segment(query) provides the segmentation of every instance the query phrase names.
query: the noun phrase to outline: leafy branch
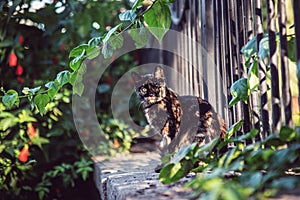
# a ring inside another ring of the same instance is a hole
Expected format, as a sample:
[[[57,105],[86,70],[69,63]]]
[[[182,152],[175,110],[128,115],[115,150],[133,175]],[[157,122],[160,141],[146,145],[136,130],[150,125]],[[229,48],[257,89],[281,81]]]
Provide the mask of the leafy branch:
[[[82,44],[72,49],[69,54],[70,61],[69,66],[72,71],[65,70],[58,73],[55,79],[41,86],[33,88],[24,87],[22,91],[23,95],[19,95],[17,91],[12,89],[4,90],[4,87],[0,90],[4,95],[0,97],[4,106],[8,109],[10,109],[14,106],[19,106],[20,98],[27,98],[31,105],[32,109],[36,107],[41,115],[45,114],[47,104],[51,102],[59,91],[64,85],[69,84],[73,87],[73,94],[82,95],[84,88],[84,84],[82,83],[82,79],[87,67],[84,62],[87,59],[91,60],[102,54],[103,58],[107,59],[112,57],[114,51],[122,47],[124,42],[122,35],[124,32],[130,30],[129,34],[135,42],[136,48],[142,48],[148,43],[148,34],[147,29],[161,42],[164,35],[165,35],[171,24],[171,16],[169,4],[175,1],[173,0],[137,0],[133,5],[131,9],[119,14],[119,20],[130,24],[123,28],[123,22],[112,28],[101,36],[91,38],[87,44]]]

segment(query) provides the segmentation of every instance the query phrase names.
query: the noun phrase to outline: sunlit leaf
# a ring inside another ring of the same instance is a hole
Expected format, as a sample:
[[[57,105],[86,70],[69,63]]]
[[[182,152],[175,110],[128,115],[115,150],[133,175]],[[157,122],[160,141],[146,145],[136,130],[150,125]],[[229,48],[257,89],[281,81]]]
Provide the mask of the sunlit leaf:
[[[56,79],[59,84],[60,88],[61,87],[70,81],[71,73],[69,71],[65,70],[66,71],[60,71],[62,72],[58,73]]]
[[[246,102],[244,103],[248,103],[248,97],[250,93],[250,91],[248,87],[247,78],[241,78],[233,83],[230,89],[230,91],[233,97],[230,102],[229,105],[229,107],[231,107],[236,104],[239,100]]]
[[[161,42],[163,37],[169,29],[171,24],[171,14],[169,6],[167,2],[161,1],[156,1],[152,7],[144,15],[144,19],[146,23],[148,26],[149,31],[157,38],[159,42]]]
[[[38,94],[38,95],[34,97],[34,102],[38,109],[41,115],[43,115],[45,112],[46,105],[50,102],[51,99],[50,98],[48,95],[49,94]]]
[[[244,122],[244,120],[241,120],[237,122],[230,127],[227,132],[225,136],[225,140],[227,140],[227,141],[231,138],[233,134],[237,132],[242,126]]]
[[[148,42],[149,38],[147,29],[142,25],[140,28],[133,28],[129,30],[129,35],[131,36],[135,43],[136,48],[141,48],[145,46]]]
[[[119,14],[119,19],[122,21],[129,21],[133,22],[135,19],[137,15],[135,10],[126,10],[126,11]]]
[[[18,93],[14,90],[10,89],[12,90],[8,90],[2,98],[2,101],[3,105],[9,109],[11,109],[14,105],[19,106],[19,98]]]

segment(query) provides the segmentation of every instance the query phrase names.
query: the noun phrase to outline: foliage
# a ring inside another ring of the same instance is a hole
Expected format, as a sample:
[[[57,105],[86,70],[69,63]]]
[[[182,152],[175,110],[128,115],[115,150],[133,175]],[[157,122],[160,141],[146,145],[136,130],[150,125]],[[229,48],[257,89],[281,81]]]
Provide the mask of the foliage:
[[[300,133],[287,127],[282,127],[279,134],[274,134],[269,136],[265,140],[248,145],[244,145],[247,139],[253,139],[258,133],[257,129],[253,129],[244,135],[235,137],[231,137],[230,131],[227,132],[226,139],[222,143],[218,137],[206,145],[200,147],[195,143],[187,147],[183,147],[175,154],[170,163],[164,166],[159,175],[160,180],[164,183],[171,183],[179,180],[192,171],[193,172],[202,173],[185,185],[191,187],[194,191],[193,196],[202,199],[247,199],[251,196],[253,197],[274,195],[279,189],[292,189],[299,186],[299,177],[292,175],[298,172],[300,164],[300,158],[298,153],[300,148]],[[235,145],[225,153],[220,153],[218,150],[225,146],[233,143]],[[240,127],[240,121],[230,128],[230,130],[237,131]]]

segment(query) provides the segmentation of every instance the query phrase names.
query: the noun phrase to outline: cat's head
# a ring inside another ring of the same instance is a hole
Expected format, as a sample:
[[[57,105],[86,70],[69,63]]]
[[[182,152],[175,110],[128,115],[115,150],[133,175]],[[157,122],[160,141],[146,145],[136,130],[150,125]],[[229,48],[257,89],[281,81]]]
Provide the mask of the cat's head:
[[[135,89],[138,96],[141,100],[142,101],[148,104],[152,104],[161,101],[166,95],[166,86],[164,74],[163,69],[159,66],[157,66],[154,71],[153,74],[147,74],[141,75],[135,72],[132,72],[131,75],[134,81]]]

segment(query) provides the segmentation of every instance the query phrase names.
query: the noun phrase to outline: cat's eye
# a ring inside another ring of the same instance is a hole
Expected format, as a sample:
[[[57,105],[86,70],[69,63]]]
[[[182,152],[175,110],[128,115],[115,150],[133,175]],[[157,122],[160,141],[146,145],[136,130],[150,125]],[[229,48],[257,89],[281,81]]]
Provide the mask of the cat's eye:
[[[148,92],[147,91],[147,89],[145,88],[141,88],[141,90],[140,91],[144,93]]]

